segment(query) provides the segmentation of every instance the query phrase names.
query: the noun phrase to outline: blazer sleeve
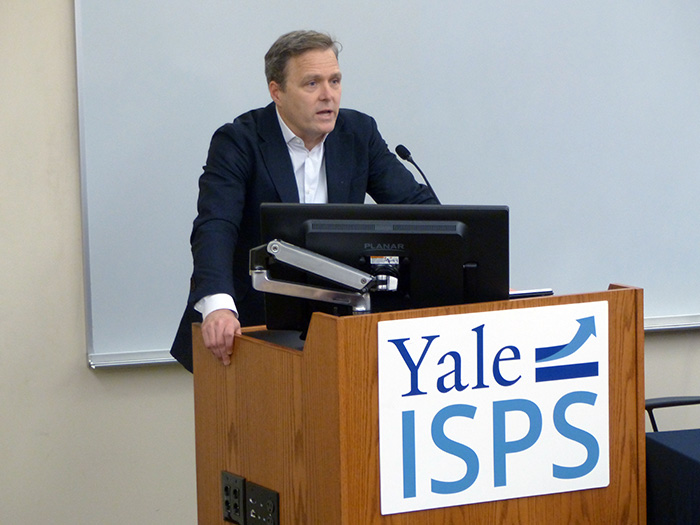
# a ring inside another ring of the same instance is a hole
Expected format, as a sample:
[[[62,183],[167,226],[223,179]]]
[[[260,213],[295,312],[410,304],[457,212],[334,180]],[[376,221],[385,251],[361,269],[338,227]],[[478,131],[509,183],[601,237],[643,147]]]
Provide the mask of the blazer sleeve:
[[[232,271],[235,247],[238,241],[239,231],[245,205],[246,188],[251,159],[248,151],[240,146],[240,138],[236,137],[232,127],[226,124],[213,135],[204,171],[199,180],[199,194],[197,204],[197,216],[194,222],[191,238],[191,244],[194,266],[192,293],[189,301],[194,303],[205,296],[217,293],[226,293],[235,297]],[[230,271],[221,271],[226,268]]]

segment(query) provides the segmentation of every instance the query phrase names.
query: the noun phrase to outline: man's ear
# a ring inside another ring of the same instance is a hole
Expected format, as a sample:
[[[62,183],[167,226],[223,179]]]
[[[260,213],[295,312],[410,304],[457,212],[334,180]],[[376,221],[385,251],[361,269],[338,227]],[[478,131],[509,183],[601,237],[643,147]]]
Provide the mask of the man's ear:
[[[276,104],[279,103],[280,97],[280,93],[284,91],[281,86],[275,81],[271,81],[268,86],[269,92],[272,99]]]

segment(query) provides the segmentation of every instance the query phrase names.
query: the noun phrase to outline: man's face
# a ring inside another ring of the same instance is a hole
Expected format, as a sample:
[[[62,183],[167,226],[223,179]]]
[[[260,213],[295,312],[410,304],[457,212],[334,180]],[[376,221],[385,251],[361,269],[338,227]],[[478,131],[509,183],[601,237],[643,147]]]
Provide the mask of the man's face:
[[[291,58],[286,67],[286,80],[284,88],[275,82],[270,82],[269,89],[272,98],[275,103],[282,118],[289,128],[302,139],[309,150],[321,142],[324,136],[334,129],[339,109],[341,94],[341,74],[336,56],[332,48],[324,51],[312,50]]]

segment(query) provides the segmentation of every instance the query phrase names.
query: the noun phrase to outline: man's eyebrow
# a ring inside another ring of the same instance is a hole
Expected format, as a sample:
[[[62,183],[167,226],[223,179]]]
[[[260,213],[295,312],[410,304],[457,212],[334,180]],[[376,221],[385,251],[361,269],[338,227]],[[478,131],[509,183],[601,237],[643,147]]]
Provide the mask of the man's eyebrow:
[[[321,78],[321,75],[319,74],[309,74],[302,77],[302,82],[305,83],[313,80],[317,80]]]
[[[302,84],[310,81],[323,79],[325,77],[321,74],[316,73],[312,73],[302,77]],[[342,79],[342,71],[338,71],[328,76],[328,78],[333,79]]]

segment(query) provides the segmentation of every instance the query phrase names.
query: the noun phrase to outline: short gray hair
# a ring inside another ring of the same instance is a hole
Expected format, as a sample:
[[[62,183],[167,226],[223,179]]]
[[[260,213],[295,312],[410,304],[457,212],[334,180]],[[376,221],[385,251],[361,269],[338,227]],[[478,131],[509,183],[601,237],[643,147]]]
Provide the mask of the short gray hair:
[[[327,34],[314,31],[298,30],[280,36],[267,52],[265,56],[265,72],[268,85],[272,80],[284,88],[286,79],[286,67],[290,59],[312,50],[323,50],[332,49],[337,59],[340,49],[340,44]]]

